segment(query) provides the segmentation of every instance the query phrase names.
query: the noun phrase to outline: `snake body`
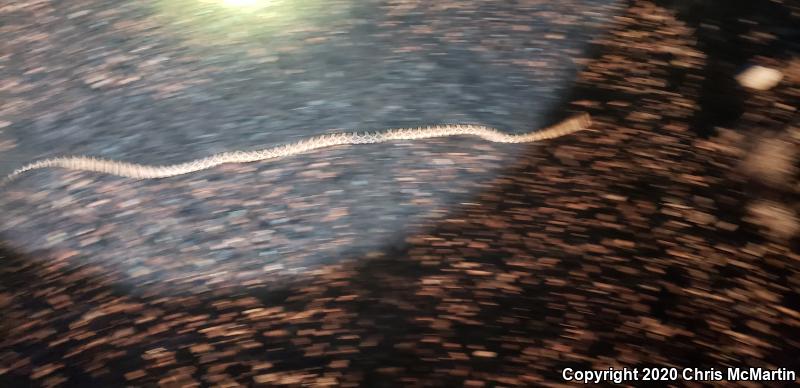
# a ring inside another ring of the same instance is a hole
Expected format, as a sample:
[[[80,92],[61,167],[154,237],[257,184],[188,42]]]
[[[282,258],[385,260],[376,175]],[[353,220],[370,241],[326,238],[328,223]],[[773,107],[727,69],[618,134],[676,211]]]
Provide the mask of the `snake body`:
[[[450,124],[426,127],[393,129],[377,132],[347,132],[319,135],[293,143],[254,151],[235,151],[216,154],[207,157],[176,164],[159,166],[100,159],[84,156],[71,156],[50,158],[32,162],[12,172],[0,184],[2,186],[28,171],[47,168],[60,168],[78,171],[89,171],[137,179],[153,179],[171,177],[209,169],[226,163],[246,163],[286,157],[324,148],[341,145],[370,144],[401,140],[414,140],[453,136],[474,136],[494,143],[529,143],[555,138],[586,129],[591,123],[590,115],[583,113],[567,119],[553,126],[537,131],[520,134],[508,134],[487,126],[467,124]]]

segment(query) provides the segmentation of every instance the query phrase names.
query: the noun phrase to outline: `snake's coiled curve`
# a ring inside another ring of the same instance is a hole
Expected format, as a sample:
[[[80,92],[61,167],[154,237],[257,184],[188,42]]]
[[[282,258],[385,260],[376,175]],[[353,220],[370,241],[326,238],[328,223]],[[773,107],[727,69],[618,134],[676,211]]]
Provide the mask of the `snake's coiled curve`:
[[[225,152],[178,164],[158,166],[99,159],[85,156],[58,157],[36,161],[13,171],[0,184],[2,186],[22,174],[32,170],[47,168],[62,168],[71,170],[96,172],[137,179],[150,179],[163,178],[186,174],[212,168],[226,163],[246,163],[286,157],[336,145],[371,144],[399,140],[414,140],[452,136],[475,136],[490,142],[503,143],[527,143],[560,137],[588,128],[591,123],[590,117],[586,112],[572,117],[546,129],[522,134],[508,134],[486,126],[450,124],[427,127],[391,129],[379,132],[347,132],[320,135],[289,144],[277,146],[261,150]]]

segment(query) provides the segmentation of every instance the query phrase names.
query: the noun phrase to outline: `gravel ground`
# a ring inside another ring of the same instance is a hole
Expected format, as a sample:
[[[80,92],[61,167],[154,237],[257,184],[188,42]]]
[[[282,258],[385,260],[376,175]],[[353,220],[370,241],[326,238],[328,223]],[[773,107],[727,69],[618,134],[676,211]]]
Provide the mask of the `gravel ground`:
[[[61,154],[83,154],[154,164],[184,161],[223,151],[259,148],[329,131],[357,128],[386,128],[446,122],[480,122],[514,132],[525,132],[552,122],[552,112],[577,77],[579,55],[617,8],[597,9],[580,2],[551,5],[531,4],[487,6],[475,1],[456,8],[406,2],[342,4],[322,21],[313,18],[314,4],[292,10],[290,22],[277,17],[273,27],[244,29],[245,36],[229,36],[239,21],[225,22],[233,11],[211,6],[205,16],[160,5],[107,7],[97,4],[67,9],[42,4],[31,11],[11,10],[30,19],[18,18],[22,37],[29,37],[32,20],[53,20],[40,40],[12,39],[9,71],[27,81],[28,88],[12,87],[5,132],[18,147],[10,155],[30,159]],[[162,280],[214,274],[227,267],[243,268],[245,259],[257,268],[277,262],[289,272],[305,271],[309,264],[361,254],[403,241],[405,234],[471,197],[520,150],[461,139],[447,139],[432,142],[334,149],[284,162],[230,167],[163,181],[138,182],[57,171],[36,173],[20,181],[5,196],[11,226],[1,231],[15,249],[80,249],[88,259],[141,285],[135,274]],[[178,267],[172,272],[150,261],[154,253],[167,255]],[[30,190],[65,197],[31,200]]]
[[[800,275],[797,156],[800,143],[796,109],[800,94],[800,65],[791,45],[780,46],[781,33],[753,16],[730,29],[729,18],[692,19],[693,10],[667,2],[518,2],[512,5],[397,1],[331,5],[311,2],[280,24],[278,10],[264,26],[234,34],[232,25],[251,23],[252,15],[224,23],[216,13],[179,12],[185,2],[117,6],[72,2],[67,6],[43,2],[1,7],[3,47],[2,143],[8,164],[50,154],[81,153],[154,163],[185,160],[219,151],[279,143],[337,128],[381,128],[451,121],[481,122],[516,133],[549,124],[571,111],[589,111],[595,119],[593,130],[535,145],[511,146],[456,139],[331,149],[273,163],[227,166],[191,175],[155,181],[138,181],[57,170],[32,173],[5,190],[2,197],[0,289],[0,385],[203,386],[559,386],[561,369],[651,366],[717,368],[736,366],[800,369]],[[717,35],[733,34],[748,62],[779,69],[785,78],[771,90],[715,89],[708,79],[732,79],[740,63],[709,45]],[[775,4],[785,16],[799,9]]]
[[[526,132],[547,124],[546,116],[558,103],[579,69],[575,59],[616,9],[610,5],[599,10],[591,2],[578,0],[544,6],[541,1],[524,1],[517,5],[488,6],[469,1],[457,7],[429,6],[411,1],[330,2],[325,8],[340,9],[321,21],[312,18],[314,7],[289,7],[296,20],[267,20],[271,28],[265,31],[263,19],[228,20],[239,13],[199,1],[178,1],[170,7],[134,3],[70,2],[68,6],[39,2],[34,7],[5,7],[3,73],[6,101],[0,113],[8,123],[3,131],[30,159],[57,154],[84,154],[155,163],[176,162],[230,149],[250,149],[340,129],[373,129],[452,122],[478,122],[511,131]],[[203,9],[206,17],[193,15]]]

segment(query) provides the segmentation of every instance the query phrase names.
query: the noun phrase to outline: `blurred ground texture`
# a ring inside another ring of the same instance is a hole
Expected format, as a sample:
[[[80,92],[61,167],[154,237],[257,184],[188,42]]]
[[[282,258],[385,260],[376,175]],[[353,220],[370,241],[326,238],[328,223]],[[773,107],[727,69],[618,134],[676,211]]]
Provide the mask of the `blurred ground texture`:
[[[0,292],[0,386],[206,386],[505,386],[560,385],[560,369],[633,366],[800,368],[800,266],[798,180],[800,61],[794,44],[799,7],[786,2],[636,1],[614,3],[521,1],[514,5],[488,6],[481,2],[369,1],[358,7],[342,5],[325,20],[294,14],[288,25],[215,39],[226,27],[180,19],[170,6],[153,12],[130,6],[70,3],[73,8],[42,1],[0,7],[3,71],[0,145],[5,165],[52,154],[77,153],[161,163],[184,160],[214,152],[283,142],[328,130],[451,122],[481,122],[517,133],[549,124],[573,111],[589,111],[595,121],[592,131],[528,146],[506,146],[459,139],[331,149],[279,162],[234,166],[158,181],[140,181],[54,170],[31,173],[2,193]],[[779,69],[785,77],[776,87],[762,92],[740,88],[733,77],[749,63]],[[269,33],[276,38],[263,42],[252,38]]]

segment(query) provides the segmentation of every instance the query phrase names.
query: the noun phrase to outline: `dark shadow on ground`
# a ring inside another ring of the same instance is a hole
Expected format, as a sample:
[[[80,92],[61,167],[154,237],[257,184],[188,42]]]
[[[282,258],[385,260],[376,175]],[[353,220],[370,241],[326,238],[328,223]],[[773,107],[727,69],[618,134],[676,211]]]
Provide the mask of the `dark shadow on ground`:
[[[793,16],[789,5],[767,0],[658,0],[654,3],[676,12],[679,19],[695,30],[698,45],[707,57],[707,63],[702,75],[704,79],[699,100],[700,109],[693,119],[692,128],[699,135],[706,138],[716,133],[715,127],[731,127],[744,112],[744,100],[748,95],[735,79],[736,75],[747,67],[751,59],[757,56],[786,60],[800,51],[800,31],[797,27],[798,20]],[[767,44],[747,37],[756,32],[774,35],[773,39]]]

